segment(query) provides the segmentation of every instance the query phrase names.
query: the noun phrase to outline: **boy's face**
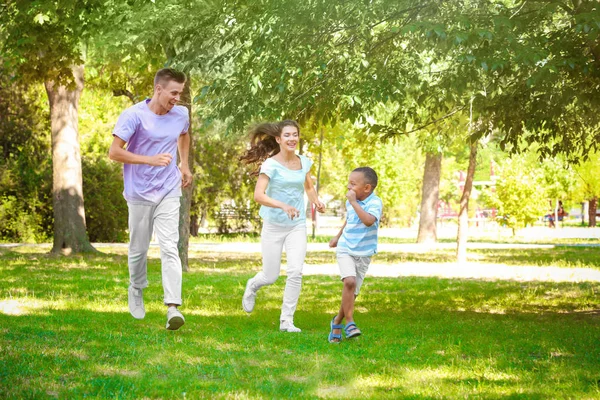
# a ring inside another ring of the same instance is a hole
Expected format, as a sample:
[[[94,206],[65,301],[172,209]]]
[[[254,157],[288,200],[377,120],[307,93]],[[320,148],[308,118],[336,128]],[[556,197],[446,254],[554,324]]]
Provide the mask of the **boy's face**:
[[[355,171],[350,174],[347,189],[356,192],[356,198],[361,201],[367,198],[370,194],[372,190],[372,185],[365,182],[365,178],[363,173]]]

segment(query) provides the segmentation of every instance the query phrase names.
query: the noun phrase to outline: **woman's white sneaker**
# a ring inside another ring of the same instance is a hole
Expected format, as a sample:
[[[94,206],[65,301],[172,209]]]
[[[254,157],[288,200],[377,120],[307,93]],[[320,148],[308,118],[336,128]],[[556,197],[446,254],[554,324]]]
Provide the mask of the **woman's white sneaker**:
[[[301,332],[301,329],[294,326],[293,320],[281,320],[280,323],[280,331],[285,332]]]
[[[253,311],[255,304],[256,296],[256,292],[252,290],[251,279],[249,279],[246,286],[242,301],[242,305],[245,312],[250,313]]]

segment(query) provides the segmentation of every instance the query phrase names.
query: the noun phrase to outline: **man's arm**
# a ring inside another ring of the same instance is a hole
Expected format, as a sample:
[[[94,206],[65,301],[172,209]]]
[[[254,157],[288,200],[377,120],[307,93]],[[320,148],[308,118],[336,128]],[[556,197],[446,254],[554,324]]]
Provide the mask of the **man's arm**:
[[[181,172],[182,176],[182,185],[184,188],[191,184],[193,176],[190,170],[188,160],[190,144],[191,139],[189,133],[179,135],[178,142],[178,148],[180,160],[179,168]]]
[[[135,154],[125,149],[126,142],[117,136],[113,136],[113,141],[109,150],[109,157],[111,160],[127,164],[145,164],[155,166],[166,166],[170,164],[172,157],[169,153],[165,153],[152,156],[147,156]]]

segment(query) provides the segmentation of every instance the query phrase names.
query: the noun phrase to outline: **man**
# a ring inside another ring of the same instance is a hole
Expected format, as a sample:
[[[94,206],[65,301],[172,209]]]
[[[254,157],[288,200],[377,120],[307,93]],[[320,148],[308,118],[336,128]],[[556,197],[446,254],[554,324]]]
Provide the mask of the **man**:
[[[192,183],[192,175],[188,165],[190,138],[188,133],[189,115],[187,108],[178,105],[186,79],[185,73],[168,68],[158,70],[155,76],[153,96],[125,110],[120,116],[113,132],[113,140],[109,152],[110,159],[124,164],[124,194],[129,210],[129,231],[130,239],[128,255],[130,282],[128,293],[129,311],[135,319],[142,319],[146,316],[143,300],[143,289],[147,287],[147,254],[153,230],[160,245],[164,302],[167,307],[167,330],[177,330],[185,323],[184,317],[177,308],[181,303],[182,268],[177,246],[179,237],[178,232],[181,186],[186,187]],[[177,149],[181,158],[178,169],[176,162]]]

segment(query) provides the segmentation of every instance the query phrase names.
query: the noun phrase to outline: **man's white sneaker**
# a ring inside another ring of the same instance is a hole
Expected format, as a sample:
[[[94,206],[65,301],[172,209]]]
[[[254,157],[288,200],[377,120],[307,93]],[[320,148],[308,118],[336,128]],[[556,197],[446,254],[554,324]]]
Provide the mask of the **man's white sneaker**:
[[[252,290],[251,285],[251,279],[249,279],[246,286],[242,301],[242,305],[245,312],[250,313],[253,311],[255,304],[256,296],[256,292]]]
[[[293,320],[281,320],[280,323],[280,331],[285,332],[301,332],[301,329],[294,326]]]
[[[132,316],[137,319],[143,319],[145,316],[145,311],[143,297],[143,290],[139,289],[129,286],[128,291],[128,302],[129,310]]]
[[[186,322],[181,312],[175,307],[168,307],[167,315],[167,319],[166,330],[176,330],[180,328]]]

